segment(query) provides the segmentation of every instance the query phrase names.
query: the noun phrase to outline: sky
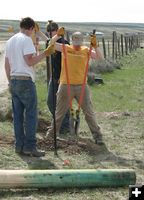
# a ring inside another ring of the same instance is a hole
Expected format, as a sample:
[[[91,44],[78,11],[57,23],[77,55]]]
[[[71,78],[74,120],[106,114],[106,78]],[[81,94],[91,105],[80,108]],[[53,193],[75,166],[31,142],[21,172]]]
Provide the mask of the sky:
[[[32,17],[36,21],[44,21],[53,20],[57,22],[109,22],[140,23],[144,23],[144,0],[138,0],[134,1],[130,0],[77,0],[23,0],[2,0],[0,4],[0,19],[7,19],[20,20],[25,17]]]

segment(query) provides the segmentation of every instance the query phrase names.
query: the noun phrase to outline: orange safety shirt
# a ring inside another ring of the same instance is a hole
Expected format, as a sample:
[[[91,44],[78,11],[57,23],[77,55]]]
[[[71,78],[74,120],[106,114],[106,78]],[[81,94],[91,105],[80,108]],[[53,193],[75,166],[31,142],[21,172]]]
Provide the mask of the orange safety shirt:
[[[82,46],[81,45],[80,50],[75,50],[72,45],[65,45],[66,53],[67,65],[69,80],[70,84],[75,85],[83,84],[85,71],[87,61],[88,57],[89,50],[88,47],[84,46]],[[65,69],[64,55],[65,56],[62,52],[62,66],[60,78],[60,83],[63,84],[67,84],[67,79]]]

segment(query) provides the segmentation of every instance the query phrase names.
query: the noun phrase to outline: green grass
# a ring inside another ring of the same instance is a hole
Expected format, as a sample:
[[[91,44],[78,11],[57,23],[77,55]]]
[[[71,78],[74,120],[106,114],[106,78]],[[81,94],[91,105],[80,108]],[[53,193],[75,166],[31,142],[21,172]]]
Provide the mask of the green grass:
[[[143,110],[144,106],[143,89],[144,91],[144,78],[143,80],[144,68],[142,62],[141,64],[141,59],[143,59],[142,54],[143,56],[143,52],[142,50],[138,53],[133,55],[127,56],[127,60],[124,59],[120,61],[123,65],[121,69],[116,69],[113,73],[109,73],[102,75],[102,77],[104,81],[104,85],[93,85],[91,88],[93,99],[93,101],[97,111],[102,111],[100,112],[107,111],[139,111]],[[135,63],[135,59],[138,60],[138,63]]]
[[[38,105],[39,109],[44,110],[48,109],[47,108],[47,95],[48,91],[47,93],[47,87],[46,83],[38,81],[39,82],[36,82],[37,91],[38,99]]]
[[[50,116],[50,114],[47,104],[48,89],[46,77],[46,64],[45,60],[36,65],[36,84],[38,100],[38,110],[40,111],[40,115],[43,115],[44,118],[46,118]]]

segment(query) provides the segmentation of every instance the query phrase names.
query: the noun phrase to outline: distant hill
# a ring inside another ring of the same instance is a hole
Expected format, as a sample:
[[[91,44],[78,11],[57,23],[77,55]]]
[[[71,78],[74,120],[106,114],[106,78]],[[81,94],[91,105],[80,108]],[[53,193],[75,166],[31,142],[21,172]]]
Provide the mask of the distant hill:
[[[139,32],[143,33],[144,29],[144,23],[115,23],[91,22],[82,22],[84,23],[78,22],[69,22],[71,23],[65,22],[60,22],[59,25],[65,27],[65,29],[71,32],[76,31],[80,31],[86,33],[92,32],[93,29],[96,29],[96,31],[101,32],[103,32],[106,37],[111,35],[113,31],[118,31],[116,32],[120,34],[124,33]],[[17,20],[0,20],[0,25],[11,25],[14,29],[15,33],[19,31],[19,21]],[[38,22],[43,33],[44,32],[46,31],[46,26],[47,22],[44,22],[40,21]],[[12,35],[10,34],[5,32],[5,35],[4,34],[4,32],[0,31],[0,41],[1,39],[2,41],[3,37],[8,37]]]

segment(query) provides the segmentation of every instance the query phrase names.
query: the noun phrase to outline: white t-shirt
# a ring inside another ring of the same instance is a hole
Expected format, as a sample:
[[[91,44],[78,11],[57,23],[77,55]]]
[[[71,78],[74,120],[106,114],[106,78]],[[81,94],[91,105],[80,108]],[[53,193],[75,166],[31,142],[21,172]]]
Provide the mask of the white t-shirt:
[[[32,41],[31,37],[29,37],[24,34],[20,32],[19,32],[9,39],[6,44],[6,57],[8,57],[10,66],[11,66],[10,76],[26,76],[31,77],[34,82],[35,80],[35,74],[33,66],[28,66],[26,62],[25,63],[24,55],[33,54],[37,53],[36,52],[35,47]]]

